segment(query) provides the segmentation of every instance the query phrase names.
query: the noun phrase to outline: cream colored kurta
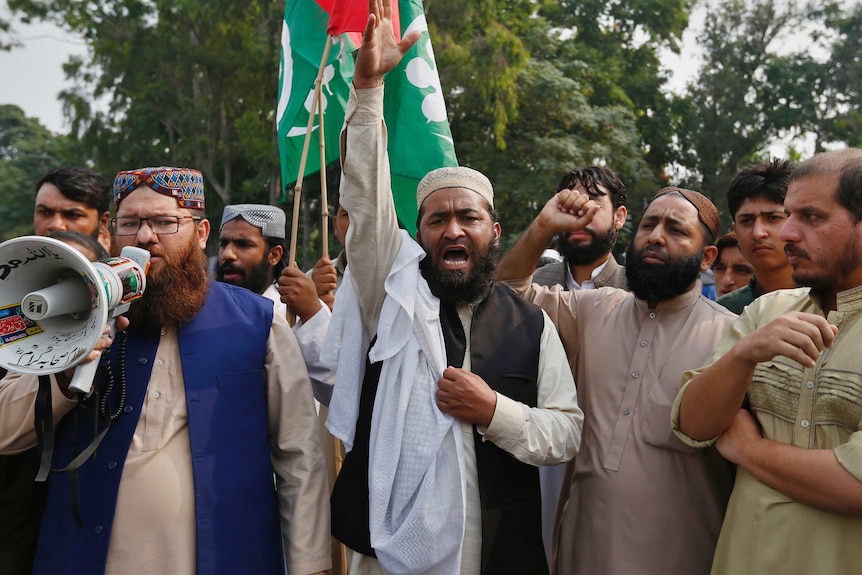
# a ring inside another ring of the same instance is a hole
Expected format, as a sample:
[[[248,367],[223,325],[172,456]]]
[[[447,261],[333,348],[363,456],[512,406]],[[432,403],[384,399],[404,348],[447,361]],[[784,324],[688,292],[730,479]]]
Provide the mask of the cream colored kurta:
[[[195,573],[195,536],[194,491],[184,385],[176,330],[163,330],[144,402],[123,471],[107,561],[106,574],[179,575]],[[307,373],[295,338],[283,317],[275,316],[268,341],[265,364],[272,463],[276,475],[286,562],[292,575],[317,572],[330,567],[328,489],[317,429],[317,420]],[[37,377],[10,374],[0,382],[0,453],[16,453],[36,444],[33,420],[33,405],[38,384]],[[55,422],[76,405],[54,387],[52,396]]]
[[[822,352],[813,368],[805,368],[783,356],[758,364],[747,394],[752,412],[758,420],[765,438],[806,449],[832,449],[838,460],[853,476],[862,480],[862,292],[861,287],[838,294],[837,309],[828,314],[828,321],[839,328],[833,347]],[[718,574],[844,575],[862,572],[862,517],[850,517],[816,509],[800,503],[764,484],[740,466],[717,549],[712,572]],[[702,368],[685,374],[685,383],[717,360],[747,334],[792,310],[823,315],[820,304],[807,287],[768,293],[758,298],[745,309],[728,334],[715,349]],[[678,431],[679,405],[685,390],[683,386],[674,406],[673,422],[679,436],[691,446],[709,445],[714,441],[696,442]]]
[[[729,491],[730,472],[726,462],[714,452],[698,452],[675,437],[669,423],[670,411],[684,371],[700,364],[723,335],[736,316],[692,290],[653,309],[630,293],[613,288],[573,291],[537,286],[527,278],[508,283],[527,299],[539,304],[556,324],[571,363],[585,417],[582,447],[575,460],[569,464],[569,488],[564,483],[557,540],[557,573],[568,575],[705,575],[709,570]]]
[[[383,87],[366,90],[352,90],[346,116],[349,123],[342,136],[343,177],[340,201],[352,218],[347,237],[350,268],[356,283],[364,325],[371,335],[375,333],[384,294],[383,284],[400,246],[400,237],[390,190],[385,127],[382,117]],[[523,462],[538,466],[566,461],[577,451],[583,414],[578,406],[572,374],[566,365],[564,351],[553,324],[546,317],[540,351],[537,408],[532,408],[498,394],[496,411],[488,428],[478,427],[485,441],[491,441]],[[467,478],[466,519],[461,575],[478,575],[481,559],[481,515],[472,425],[462,423]],[[354,553],[351,575],[383,573],[373,558]],[[460,306],[459,313],[469,343],[473,307]],[[464,369],[469,369],[469,347],[465,354]]]

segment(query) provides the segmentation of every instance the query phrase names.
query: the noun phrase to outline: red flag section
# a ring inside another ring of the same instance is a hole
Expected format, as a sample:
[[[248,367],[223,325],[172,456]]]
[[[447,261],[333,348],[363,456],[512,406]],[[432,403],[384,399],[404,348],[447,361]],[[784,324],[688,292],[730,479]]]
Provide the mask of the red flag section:
[[[331,35],[337,35],[347,32],[353,32],[360,33],[364,31],[368,17],[368,0],[315,0],[324,10],[330,14],[330,21],[326,32]],[[392,22],[396,40],[400,41],[401,37],[400,30],[399,4],[398,0],[391,0],[392,6]]]

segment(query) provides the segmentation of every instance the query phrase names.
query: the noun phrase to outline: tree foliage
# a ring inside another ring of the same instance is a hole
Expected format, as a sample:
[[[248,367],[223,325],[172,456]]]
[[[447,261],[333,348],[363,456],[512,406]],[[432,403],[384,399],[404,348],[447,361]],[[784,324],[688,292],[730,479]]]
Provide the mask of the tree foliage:
[[[862,40],[856,32],[862,24],[862,8],[858,3],[847,11],[841,2],[831,3],[806,11],[792,3],[779,5],[763,0],[748,2],[735,0],[711,5],[700,42],[706,54],[703,66],[684,97],[677,99],[674,104],[679,163],[688,170],[687,184],[703,191],[723,208],[727,186],[734,175],[741,167],[770,155],[770,147],[778,141],[814,137],[816,151],[822,151],[825,145],[860,145],[860,89],[862,85],[862,67],[859,56]],[[813,41],[813,45],[799,45],[802,36]],[[798,160],[798,152],[791,148],[787,154]]]
[[[89,44],[88,58],[72,58],[65,66],[65,73],[75,84],[61,95],[73,136],[93,155],[96,165],[106,173],[147,165],[187,165],[202,169],[206,178],[210,211],[219,214],[225,202],[243,200],[267,202],[275,183],[277,163],[273,116],[277,92],[278,54],[283,4],[258,0],[238,2],[227,0],[108,0],[99,2],[71,0],[9,0],[10,7],[24,12],[28,17],[48,19],[82,36]]]
[[[33,213],[35,194],[34,184],[45,172],[60,165],[71,163],[73,158],[65,138],[55,136],[35,119],[28,118],[17,105],[0,105],[0,207],[2,207],[2,226],[0,226],[0,242],[8,239],[32,232]]]
[[[721,3],[709,9],[700,42],[705,51],[705,61],[687,96],[676,103],[680,119],[677,130],[680,146],[679,155],[681,164],[693,172],[691,184],[720,204],[731,179],[738,169],[758,158],[778,135],[781,125],[781,115],[794,113],[786,108],[770,106],[769,101],[781,88],[774,83],[777,75],[782,73],[783,61],[775,56],[774,44],[787,27],[795,21],[796,16],[791,7],[782,11],[772,2],[759,0],[750,6],[740,0]]]
[[[749,0],[710,3],[700,43],[706,55],[700,72],[682,96],[669,97],[665,88],[668,71],[660,65],[659,50],[677,50],[694,0],[426,0],[426,9],[459,161],[486,172],[495,184],[507,244],[520,232],[550,195],[559,176],[576,165],[604,164],[615,170],[629,186],[629,210],[637,214],[656,188],[667,183],[688,185],[703,191],[722,205],[727,184],[739,167],[766,156],[779,138],[813,138],[818,149],[841,145],[862,145],[862,34],[862,7],[833,0],[802,11],[796,4]],[[283,3],[254,0],[8,0],[16,18],[50,20],[87,41],[90,53],[66,62],[65,73],[74,85],[61,95],[72,134],[62,140],[66,157],[108,173],[149,164],[185,164],[204,170],[208,188],[208,212],[216,220],[226,202],[274,202],[278,188],[274,121]],[[320,236],[319,217],[302,215],[305,263],[316,257],[308,245]],[[787,42],[788,34],[805,30],[814,47]],[[329,166],[329,187],[337,187],[337,167]],[[53,146],[51,134],[41,133],[33,141]],[[670,181],[668,168],[681,168],[683,176]],[[307,178],[307,194],[313,194],[316,178]],[[319,211],[318,202],[309,196],[304,205]]]
[[[688,20],[682,3],[672,0],[650,5],[649,14],[663,16],[655,20],[644,15],[645,2],[629,12],[634,2],[621,7],[612,2],[560,3],[501,0],[465,4],[451,0],[433,0],[426,9],[437,54],[459,160],[487,173],[495,183],[504,229],[518,234],[553,192],[557,179],[572,167],[588,164],[607,164],[629,183],[632,199],[654,192],[661,179],[663,158],[670,147],[670,135],[660,118],[670,110],[670,103],[660,90],[665,81],[660,72],[657,51],[660,46],[672,46]],[[593,10],[588,18],[582,10]]]

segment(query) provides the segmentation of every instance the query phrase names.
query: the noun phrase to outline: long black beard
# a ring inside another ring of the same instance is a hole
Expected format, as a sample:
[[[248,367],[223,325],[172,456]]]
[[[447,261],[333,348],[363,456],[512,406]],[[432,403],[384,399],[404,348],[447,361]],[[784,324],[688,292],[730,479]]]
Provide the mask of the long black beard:
[[[251,268],[250,272],[244,279],[245,281],[239,286],[261,295],[269,286],[273,282],[272,273],[272,267],[264,256],[259,263]],[[224,282],[224,277],[225,271],[229,269],[239,271],[243,271],[242,269],[232,265],[218,266],[216,278],[219,281]]]
[[[637,298],[652,302],[665,301],[676,297],[686,292],[699,276],[703,253],[703,248],[696,254],[689,256],[672,259],[663,265],[647,264],[643,262],[642,255],[649,247],[636,253],[632,244],[627,250],[625,270],[629,288]]]
[[[558,250],[565,259],[569,265],[578,266],[589,265],[607,254],[612,250],[618,236],[618,231],[611,226],[607,233],[600,236],[593,234],[593,240],[587,244],[576,242],[569,242],[566,238],[567,234],[560,234],[558,238]]]
[[[478,302],[485,298],[491,289],[496,271],[499,248],[497,242],[493,242],[480,258],[476,267],[468,274],[460,270],[452,271],[446,271],[436,268],[428,254],[420,263],[420,269],[433,295],[444,301],[472,303]]]

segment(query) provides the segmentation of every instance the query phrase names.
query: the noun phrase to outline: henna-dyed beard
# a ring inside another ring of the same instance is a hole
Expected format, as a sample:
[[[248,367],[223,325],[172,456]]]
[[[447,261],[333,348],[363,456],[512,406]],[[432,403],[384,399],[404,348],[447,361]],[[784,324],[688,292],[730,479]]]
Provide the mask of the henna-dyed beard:
[[[126,315],[130,321],[130,328],[157,331],[163,328],[180,327],[192,319],[203,306],[207,291],[207,278],[206,274],[207,258],[193,237],[186,247],[179,255],[176,261],[162,251],[158,254],[163,259],[158,269],[151,268],[147,276],[146,290],[142,298],[134,302]]]

